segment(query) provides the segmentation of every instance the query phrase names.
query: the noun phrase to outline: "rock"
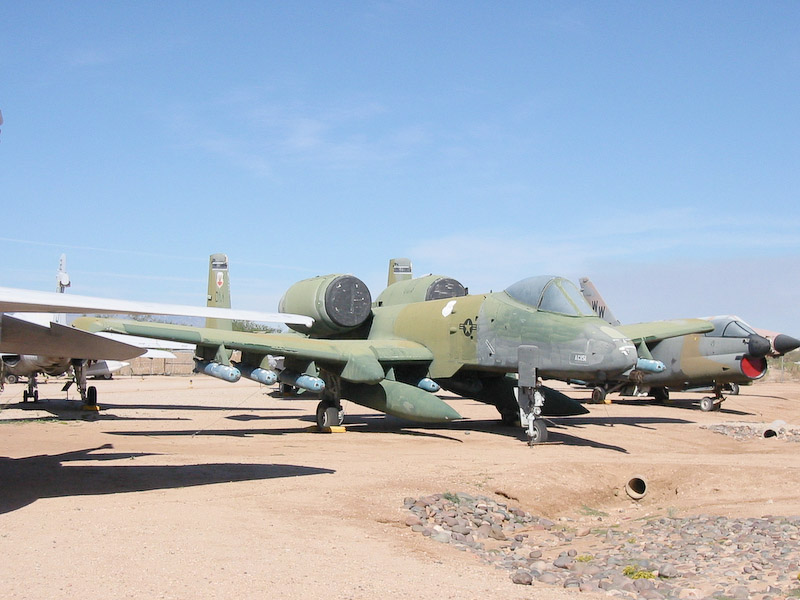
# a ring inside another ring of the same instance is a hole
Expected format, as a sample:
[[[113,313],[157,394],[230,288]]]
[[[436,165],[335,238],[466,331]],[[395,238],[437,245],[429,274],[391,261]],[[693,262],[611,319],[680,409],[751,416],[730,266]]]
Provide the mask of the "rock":
[[[544,572],[538,579],[540,582],[548,584],[554,584],[558,582],[559,578],[554,574],[550,572]]]
[[[430,538],[441,543],[450,543],[451,539],[451,535],[448,533],[443,531],[439,531],[434,533]]]
[[[533,579],[531,573],[525,570],[517,570],[511,575],[511,579],[513,583],[523,585],[532,585]]]
[[[412,527],[416,525],[422,525],[422,519],[415,515],[410,515],[406,517],[404,521],[406,526]]]
[[[565,556],[559,556],[554,560],[553,565],[558,568],[564,569],[568,569],[570,565],[575,562],[571,557]]]
[[[680,576],[679,572],[675,566],[670,564],[662,564],[658,569],[658,576],[665,578],[675,578]]]

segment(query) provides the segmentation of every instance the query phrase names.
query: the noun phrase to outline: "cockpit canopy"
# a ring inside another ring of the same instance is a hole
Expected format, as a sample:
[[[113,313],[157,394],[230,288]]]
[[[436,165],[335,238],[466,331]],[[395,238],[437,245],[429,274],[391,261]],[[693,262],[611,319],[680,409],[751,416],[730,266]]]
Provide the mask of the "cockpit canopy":
[[[719,316],[708,319],[716,326],[714,330],[705,334],[708,337],[737,337],[746,338],[752,335],[758,334],[746,323],[736,316]]]
[[[575,284],[566,278],[546,275],[527,278],[512,285],[505,290],[512,298],[522,303],[540,310],[572,316],[595,316],[593,310]]]

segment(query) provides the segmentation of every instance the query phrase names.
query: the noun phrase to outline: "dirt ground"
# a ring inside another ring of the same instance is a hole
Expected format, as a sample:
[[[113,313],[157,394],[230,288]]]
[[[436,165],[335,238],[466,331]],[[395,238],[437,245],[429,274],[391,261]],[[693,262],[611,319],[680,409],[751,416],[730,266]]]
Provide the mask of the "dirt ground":
[[[469,400],[443,395],[467,419],[449,426],[416,426],[346,402],[346,433],[311,433],[316,400],[276,398],[270,389],[245,381],[232,385],[205,376],[118,379],[97,383],[102,411],[89,414],[65,399],[58,381],[40,387],[41,403],[21,404],[23,385],[9,385],[0,396],[0,573],[4,598],[186,598],[190,597],[357,598],[564,598],[583,594],[543,586],[523,587],[512,584],[508,572],[485,565],[469,554],[414,533],[404,523],[403,498],[450,491],[487,495],[553,520],[566,517],[582,521],[602,510],[621,523],[656,514],[684,516],[705,513],[733,516],[800,515],[800,444],[775,438],[740,441],[699,427],[727,421],[769,423],[777,419],[800,425],[800,383],[759,383],[726,400],[720,412],[703,413],[697,405],[701,394],[673,394],[674,403],[663,407],[614,396],[612,405],[587,405],[591,414],[551,421],[549,444],[529,448],[522,431],[501,426],[494,408]],[[622,492],[626,480],[638,475],[647,479],[648,494],[637,504]],[[587,398],[588,392],[571,388],[572,397]]]

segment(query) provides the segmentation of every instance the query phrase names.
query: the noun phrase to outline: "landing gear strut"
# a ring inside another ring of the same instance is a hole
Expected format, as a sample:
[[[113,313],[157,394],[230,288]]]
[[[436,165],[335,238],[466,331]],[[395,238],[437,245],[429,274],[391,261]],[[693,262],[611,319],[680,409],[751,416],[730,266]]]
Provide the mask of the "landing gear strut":
[[[539,349],[535,346],[521,345],[518,349],[518,386],[516,390],[518,403],[520,411],[520,419],[522,426],[526,428],[529,446],[547,442],[548,432],[542,414],[545,399],[537,372],[539,361]]]
[[[73,381],[69,381],[62,389],[62,391],[67,391],[74,381],[76,385],[83,403],[83,410],[92,411],[98,411],[97,400],[97,390],[95,386],[87,386],[86,372],[87,362],[79,359],[72,360],[73,374]]]
[[[546,442],[548,438],[548,431],[544,420],[541,416],[544,403],[544,396],[540,390],[541,384],[534,386],[520,386],[518,389],[518,403],[520,407],[520,422],[525,427],[528,438],[528,445],[531,446],[541,443]]]

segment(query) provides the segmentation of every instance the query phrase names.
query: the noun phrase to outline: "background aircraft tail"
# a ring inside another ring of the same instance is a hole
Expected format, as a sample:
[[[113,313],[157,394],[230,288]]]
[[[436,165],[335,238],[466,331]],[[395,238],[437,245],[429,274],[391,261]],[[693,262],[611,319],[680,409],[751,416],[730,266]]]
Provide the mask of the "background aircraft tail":
[[[589,278],[585,277],[579,280],[582,293],[596,314],[613,326],[617,326],[621,324],[608,307],[605,301]]]
[[[209,269],[207,307],[231,308],[230,297],[230,292],[228,272],[228,258],[226,254],[217,253],[210,255],[209,264]],[[206,327],[227,330],[232,330],[232,321],[228,319],[206,318]]]
[[[412,262],[407,258],[394,258],[389,260],[389,269],[388,274],[387,287],[398,281],[402,281],[412,279],[413,277]]]

